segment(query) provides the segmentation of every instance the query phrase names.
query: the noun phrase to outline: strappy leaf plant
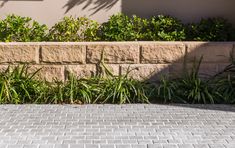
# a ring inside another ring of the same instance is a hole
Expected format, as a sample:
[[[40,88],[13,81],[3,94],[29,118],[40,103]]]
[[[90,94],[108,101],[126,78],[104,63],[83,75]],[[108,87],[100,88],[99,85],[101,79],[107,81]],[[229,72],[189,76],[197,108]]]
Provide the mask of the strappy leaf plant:
[[[43,91],[44,86],[42,81],[35,80],[34,78],[37,73],[40,69],[32,73],[29,73],[28,68],[30,68],[26,65],[22,65],[24,66],[17,66],[13,68],[9,67],[3,72],[0,73],[0,103],[11,103],[15,104],[24,103],[34,103],[36,99],[37,100],[41,99]]]
[[[212,77],[214,88],[214,90],[218,96],[219,100],[220,98],[220,103],[224,103],[233,104],[235,103],[235,60],[233,56],[233,54],[231,51],[230,56],[230,64],[226,66],[223,70],[218,73],[213,77]]]

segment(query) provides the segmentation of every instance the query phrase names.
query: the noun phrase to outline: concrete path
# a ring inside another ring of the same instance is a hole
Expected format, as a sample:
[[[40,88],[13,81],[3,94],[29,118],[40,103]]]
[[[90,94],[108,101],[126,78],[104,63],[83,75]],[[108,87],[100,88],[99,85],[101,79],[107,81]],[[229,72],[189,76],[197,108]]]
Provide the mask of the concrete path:
[[[0,105],[0,148],[156,148],[163,147],[169,148],[173,147],[180,148],[222,148],[224,147],[235,148],[235,106],[216,105],[146,105],[146,104],[140,105],[86,105],[82,106],[76,105]]]

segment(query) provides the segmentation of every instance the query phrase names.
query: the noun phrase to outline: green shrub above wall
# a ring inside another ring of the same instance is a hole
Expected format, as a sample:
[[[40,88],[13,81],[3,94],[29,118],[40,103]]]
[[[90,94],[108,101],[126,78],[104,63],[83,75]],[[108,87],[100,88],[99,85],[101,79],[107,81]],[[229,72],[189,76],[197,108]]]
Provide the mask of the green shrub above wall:
[[[117,14],[110,17],[110,18],[106,23],[98,24],[97,22],[84,17],[75,18],[71,17],[65,17],[48,30],[46,25],[42,25],[28,17],[24,17],[13,15],[8,15],[6,19],[0,20],[0,41],[5,42],[34,42],[47,41],[62,42],[95,41],[235,41],[235,29],[225,19],[219,18],[213,18],[203,19],[198,23],[184,24],[179,20],[173,17],[160,15],[147,19],[136,16],[129,17],[123,14]]]
[[[146,38],[147,31],[148,25],[148,21],[145,19],[140,18],[136,16],[130,17],[127,16],[123,14],[119,14],[111,16],[108,22],[102,24],[99,31],[99,35],[101,39],[101,40],[108,41],[126,41],[145,40]]]
[[[98,40],[97,33],[99,26],[99,25],[97,22],[84,17],[76,18],[68,17],[64,17],[63,20],[55,24],[49,31],[48,37],[47,40],[50,41],[66,42],[71,41],[75,42],[80,41],[94,41]]]
[[[195,24],[196,23],[189,24],[186,26],[187,34],[187,40],[196,41],[230,41],[235,40],[235,30],[230,23],[226,22],[228,21],[222,18],[209,18],[207,19],[201,19],[201,21],[199,23]]]
[[[143,41],[170,41],[183,40],[186,38],[185,34],[185,30],[183,24],[178,20],[172,17],[168,16],[158,15],[160,16],[153,17],[150,19],[145,19],[135,16],[129,17],[123,14],[118,14],[110,17],[109,21],[105,23],[101,26],[100,33],[101,39],[107,41],[136,41],[134,40]]]
[[[46,32],[47,30],[47,26],[45,25],[41,25],[37,22],[28,17],[24,17],[13,15],[8,15],[5,19],[0,21],[0,41],[7,42],[30,42],[45,41]]]
[[[178,41],[185,40],[186,38],[185,28],[181,21],[175,18],[168,16],[158,15],[158,16],[150,18],[148,21],[148,26],[146,30],[147,30],[146,40],[157,41]]]

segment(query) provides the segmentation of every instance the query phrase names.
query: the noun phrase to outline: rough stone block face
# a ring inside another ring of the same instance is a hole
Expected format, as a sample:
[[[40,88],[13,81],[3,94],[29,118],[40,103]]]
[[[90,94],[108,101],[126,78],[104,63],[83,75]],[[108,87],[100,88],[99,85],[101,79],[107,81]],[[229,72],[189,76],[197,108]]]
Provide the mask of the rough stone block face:
[[[82,64],[85,63],[86,51],[86,46],[84,45],[42,45],[41,48],[41,61],[47,63],[78,63]]]
[[[96,65],[92,64],[88,64],[84,65],[68,65],[65,67],[66,75],[69,76],[67,75],[72,74],[78,77],[79,78],[90,77],[95,75],[96,73]]]
[[[141,63],[152,63],[150,64],[158,63],[162,64],[162,63],[181,62],[183,59],[185,55],[185,47],[182,43],[176,42],[155,42],[150,43],[141,43]]]
[[[139,63],[139,45],[137,44],[132,43],[128,44],[119,44],[111,43],[107,45],[98,44],[96,45],[88,45],[87,48],[87,62],[90,63],[96,63],[100,61],[102,53],[103,51],[104,59],[105,63],[114,64],[125,63],[129,64],[134,63]]]
[[[203,56],[203,62],[225,62],[225,63],[229,61],[229,58],[232,51],[233,45],[234,44],[228,43],[216,43],[198,42],[193,42],[189,43],[186,43],[187,51],[187,61],[189,62],[193,62],[195,58],[198,59],[200,59],[201,56]]]
[[[199,76],[204,77],[209,77],[215,75],[218,71],[218,65],[216,64],[205,63],[205,64],[200,65],[199,74]]]
[[[187,73],[191,73],[193,68],[193,64],[191,63],[189,63],[185,65],[181,64],[172,64],[169,66],[169,70],[170,76],[175,77],[177,77],[182,76],[182,75]],[[213,63],[205,63],[201,64],[198,72],[199,76],[203,78],[209,77],[215,75],[218,71],[218,65]]]
[[[118,64],[105,64],[104,66],[106,67],[108,71],[112,73],[112,74],[116,76],[120,75],[120,65]],[[107,76],[107,73],[105,73],[105,68],[102,66],[98,66],[97,64],[97,72],[103,74],[101,75]]]
[[[3,72],[7,70],[8,66],[9,65],[0,65],[0,72]]]
[[[37,77],[43,80],[45,80],[51,82],[54,80],[57,80],[64,81],[64,66],[60,65],[33,65],[30,67],[30,71],[33,72],[37,71],[35,70],[42,69],[38,72]]]
[[[232,56],[235,60],[235,44],[233,44],[232,52]]]
[[[159,80],[160,77],[169,74],[169,65],[165,64],[136,64],[132,65],[122,65],[121,68],[121,74],[124,75],[130,70],[132,71],[129,74],[130,77],[139,80],[147,80],[154,81]]]
[[[220,72],[224,70],[224,68],[225,68],[232,63],[220,63],[216,65],[218,66],[218,72]]]
[[[190,64],[191,65],[187,64],[185,68],[185,65],[182,63],[172,63],[174,64],[170,64],[169,67],[169,73],[171,77],[176,77],[181,76],[185,71],[186,73],[186,69],[189,69],[193,66]]]
[[[38,50],[39,52],[39,46],[37,45],[32,45],[18,44],[20,45],[14,44],[1,44],[0,47],[0,63],[38,63],[39,59]]]
[[[187,64],[187,69],[190,73],[195,58],[197,59],[196,63],[198,63],[199,58],[203,55],[203,61],[198,72],[202,76],[208,76],[213,75],[220,71],[229,64],[229,58],[231,53],[235,58],[235,43],[229,42],[159,42],[98,42],[92,43],[84,42],[82,43],[4,43],[0,44],[0,71],[4,70],[11,64],[12,69],[17,65],[21,63],[28,63],[31,68],[32,72],[42,67],[42,69],[37,76],[48,81],[52,81],[54,78],[62,81],[67,77],[69,73],[73,73],[80,78],[85,77],[89,77],[97,74],[99,69],[98,64],[101,58],[102,52],[104,52],[104,56],[105,66],[115,75],[126,74],[128,68],[130,65],[130,69],[135,69],[130,72],[129,76],[139,80],[149,80],[154,81],[159,79],[161,75],[181,76],[185,70],[183,65],[185,60]]]

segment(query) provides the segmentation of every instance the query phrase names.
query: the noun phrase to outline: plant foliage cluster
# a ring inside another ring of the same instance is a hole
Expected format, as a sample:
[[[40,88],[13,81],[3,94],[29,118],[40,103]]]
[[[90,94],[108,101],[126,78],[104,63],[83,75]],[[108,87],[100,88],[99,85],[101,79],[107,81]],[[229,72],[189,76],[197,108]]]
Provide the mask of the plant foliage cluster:
[[[188,71],[186,70],[181,76],[174,78],[166,77],[162,77],[158,83],[153,83],[140,81],[130,78],[129,73],[133,70],[130,70],[124,75],[115,76],[102,61],[99,67],[100,71],[97,75],[87,78],[78,78],[72,74],[69,74],[65,82],[59,81],[48,82],[39,80],[35,77],[37,73],[40,69],[34,72],[29,73],[29,67],[25,65],[20,65],[13,68],[11,67],[0,73],[0,104],[11,103],[11,104],[28,103],[49,103],[53,104],[62,103],[80,104],[103,103],[121,104],[128,103],[175,103],[181,103],[196,104],[194,103],[207,104],[222,103],[231,104],[235,104],[235,61],[231,62],[224,70],[209,78],[205,79],[199,78],[199,70],[202,57],[200,60],[195,62],[192,68]]]
[[[97,33],[99,25],[98,23],[94,21],[84,17],[76,18],[68,17],[64,17],[63,20],[55,24],[49,31],[48,37],[47,40],[50,41],[58,41],[62,42],[75,41],[89,41],[98,40]]]
[[[75,42],[80,41],[182,41],[186,40],[195,41],[228,41],[235,40],[235,30],[232,25],[222,18],[213,18],[203,19],[198,23],[184,24],[179,20],[173,17],[161,15],[156,16],[146,19],[135,16],[129,17],[123,14],[117,14],[110,17],[108,21],[102,24],[84,17],[72,18],[74,17],[65,17],[49,29],[48,29],[46,25],[42,25],[28,17],[23,17],[15,15],[9,15],[4,19],[0,20],[0,41],[7,42],[27,42],[50,41],[66,42],[71,41]]]
[[[195,60],[193,68],[188,71],[186,70],[182,76],[177,78],[171,79],[163,77],[160,81],[156,88],[158,98],[164,103],[168,102],[177,103],[187,103],[192,104],[196,103],[209,104],[234,104],[235,102],[235,63],[233,59],[231,59],[231,63],[227,66],[220,72],[215,75],[208,78],[207,79],[203,78],[203,79],[199,77],[199,70],[202,59],[202,58],[198,61]]]
[[[44,41],[46,36],[47,26],[45,25],[41,25],[36,21],[35,21],[28,17],[24,17],[13,15],[8,15],[5,19],[1,20],[0,21],[0,41],[7,42],[15,42],[13,41],[22,42],[28,42],[32,41],[33,42],[40,41]]]
[[[29,72],[29,66],[25,65],[20,65],[15,67],[9,67],[4,71],[0,72],[0,104],[7,104],[40,103],[48,103],[52,104],[63,103],[79,104],[88,103],[114,103],[118,104],[129,103],[148,103],[148,95],[146,90],[148,86],[145,82],[141,82],[130,78],[128,78],[128,74],[120,76],[115,76],[110,72],[105,75],[98,74],[90,78],[78,78],[72,74],[70,74],[65,82],[60,81],[56,80],[52,82],[48,82],[39,80],[35,77],[40,69],[34,72]],[[107,67],[105,71],[108,71]]]

